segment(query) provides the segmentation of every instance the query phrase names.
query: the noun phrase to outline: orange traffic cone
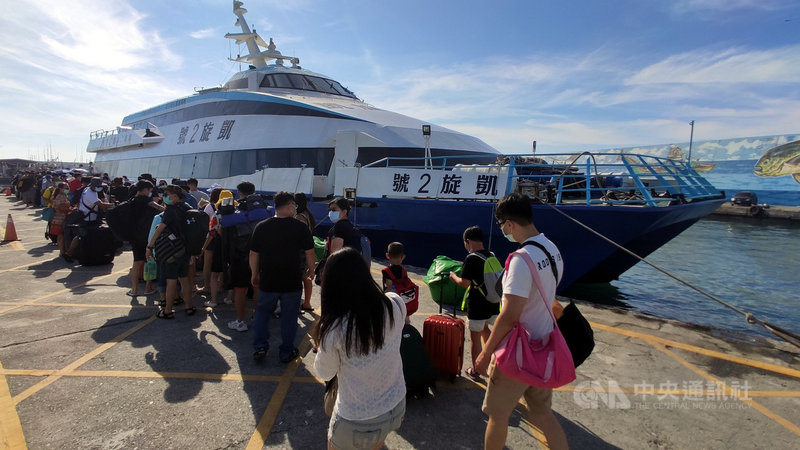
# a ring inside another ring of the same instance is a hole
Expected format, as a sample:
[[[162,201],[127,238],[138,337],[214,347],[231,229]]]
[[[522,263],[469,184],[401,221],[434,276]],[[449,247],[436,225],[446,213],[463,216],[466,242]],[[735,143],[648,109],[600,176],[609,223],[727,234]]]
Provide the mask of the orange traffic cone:
[[[7,196],[11,196],[12,195],[10,187],[7,187],[5,191],[5,195]]]
[[[13,220],[11,214],[8,214],[8,217],[5,231],[5,235],[3,240],[4,242],[17,241],[18,239]]]

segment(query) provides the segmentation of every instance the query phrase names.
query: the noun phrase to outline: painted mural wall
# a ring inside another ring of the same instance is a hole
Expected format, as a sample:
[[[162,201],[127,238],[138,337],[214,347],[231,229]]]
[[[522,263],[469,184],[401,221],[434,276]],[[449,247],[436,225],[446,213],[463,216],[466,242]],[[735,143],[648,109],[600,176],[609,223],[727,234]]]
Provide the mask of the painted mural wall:
[[[727,139],[692,142],[691,157],[693,167],[718,188],[725,190],[729,197],[740,191],[755,191],[759,198],[759,203],[800,206],[800,134],[783,135]],[[687,160],[689,156],[689,141],[681,143],[623,148],[613,149],[625,153],[635,153]]]

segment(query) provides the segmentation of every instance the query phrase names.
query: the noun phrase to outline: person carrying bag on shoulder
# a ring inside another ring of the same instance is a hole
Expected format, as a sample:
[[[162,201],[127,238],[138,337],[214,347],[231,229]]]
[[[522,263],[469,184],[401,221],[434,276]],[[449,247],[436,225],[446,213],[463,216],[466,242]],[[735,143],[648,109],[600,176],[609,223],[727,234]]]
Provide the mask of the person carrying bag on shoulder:
[[[521,249],[509,255],[503,280],[502,308],[489,337],[475,364],[475,371],[489,378],[482,409],[489,417],[485,434],[484,448],[489,449],[501,449],[505,445],[509,418],[521,398],[525,396],[529,420],[543,432],[551,449],[568,449],[566,435],[551,410],[552,388],[567,384],[575,379],[574,367],[569,350],[555,323],[550,304],[559,281],[553,274],[563,274],[563,262],[556,246],[536,229],[532,221],[531,199],[516,192],[506,196],[497,203],[495,214],[501,231],[509,241],[521,243],[535,242],[543,246],[552,255],[557,267],[554,273],[550,267],[550,259],[535,245],[523,245]],[[521,368],[517,356],[517,348],[522,356]]]

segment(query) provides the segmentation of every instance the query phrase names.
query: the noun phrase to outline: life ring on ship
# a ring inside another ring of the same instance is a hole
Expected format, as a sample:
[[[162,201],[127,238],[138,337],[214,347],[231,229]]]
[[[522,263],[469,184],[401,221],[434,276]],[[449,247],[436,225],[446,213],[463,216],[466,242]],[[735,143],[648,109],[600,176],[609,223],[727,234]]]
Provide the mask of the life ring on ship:
[[[754,216],[756,216],[760,214],[761,212],[761,207],[757,206],[758,205],[754,205],[749,208],[749,215]]]

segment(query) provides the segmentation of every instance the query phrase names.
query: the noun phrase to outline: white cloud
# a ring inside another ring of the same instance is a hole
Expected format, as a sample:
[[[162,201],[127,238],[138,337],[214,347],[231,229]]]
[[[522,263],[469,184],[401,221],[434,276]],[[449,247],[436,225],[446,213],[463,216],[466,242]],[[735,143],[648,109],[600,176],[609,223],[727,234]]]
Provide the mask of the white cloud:
[[[646,67],[625,81],[630,84],[675,83],[761,83],[800,82],[800,72],[796,69],[800,63],[800,44],[775,49],[759,50],[748,50],[733,48],[717,51],[705,49],[691,51],[671,56],[659,62]]]
[[[792,2],[784,0],[678,0],[673,5],[674,10],[680,12],[705,11],[732,11],[746,9],[766,10],[768,11],[784,9],[790,7]]]
[[[189,33],[189,36],[195,39],[204,39],[215,35],[216,33],[215,29],[213,28],[207,28],[199,30]]]

